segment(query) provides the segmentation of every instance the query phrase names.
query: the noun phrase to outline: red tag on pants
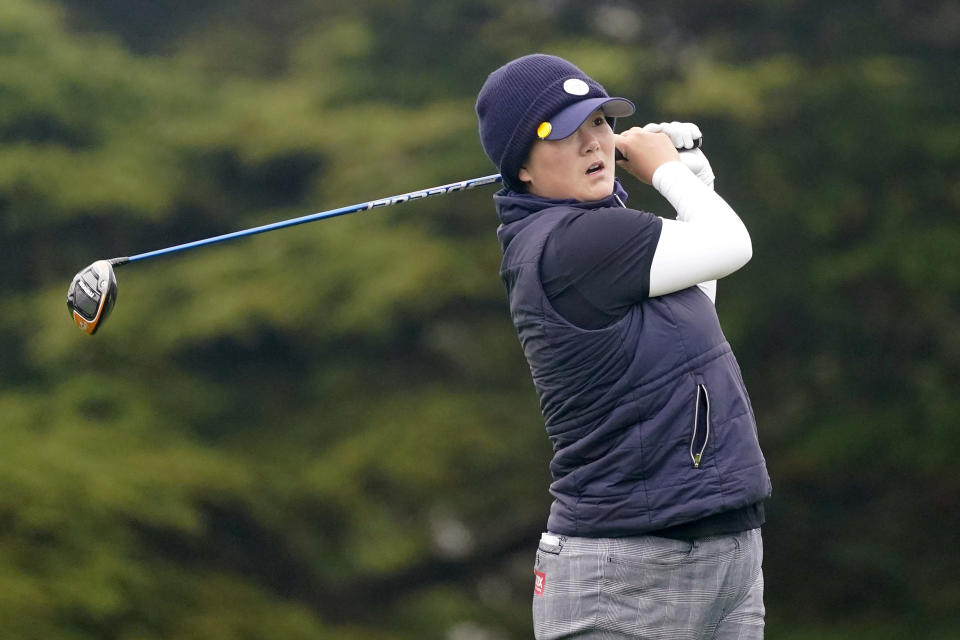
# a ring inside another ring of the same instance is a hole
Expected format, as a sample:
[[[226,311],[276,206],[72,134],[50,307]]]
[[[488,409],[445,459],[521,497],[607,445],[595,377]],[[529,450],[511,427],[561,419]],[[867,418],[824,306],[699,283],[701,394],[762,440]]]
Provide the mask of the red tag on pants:
[[[535,570],[535,581],[534,596],[542,596],[544,591],[545,583],[546,578],[545,573]]]

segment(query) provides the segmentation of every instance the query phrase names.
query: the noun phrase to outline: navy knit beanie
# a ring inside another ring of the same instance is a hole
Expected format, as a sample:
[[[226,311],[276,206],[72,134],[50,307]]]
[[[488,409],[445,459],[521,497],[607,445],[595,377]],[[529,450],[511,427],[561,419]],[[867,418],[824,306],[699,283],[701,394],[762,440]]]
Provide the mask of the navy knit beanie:
[[[528,156],[530,148],[538,138],[551,140],[562,139],[574,133],[590,114],[602,107],[605,116],[612,121],[616,118],[631,115],[635,110],[633,103],[623,98],[611,98],[603,87],[570,62],[558,57],[544,54],[532,54],[513,60],[490,74],[479,93],[476,104],[481,142],[486,154],[499,169],[507,188],[517,192],[526,191],[517,174]]]

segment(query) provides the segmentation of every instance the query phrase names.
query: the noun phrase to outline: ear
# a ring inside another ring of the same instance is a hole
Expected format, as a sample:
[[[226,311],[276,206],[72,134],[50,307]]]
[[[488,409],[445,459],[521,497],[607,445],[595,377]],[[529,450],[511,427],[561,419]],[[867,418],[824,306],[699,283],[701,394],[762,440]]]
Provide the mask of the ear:
[[[520,181],[528,185],[532,182],[532,177],[531,175],[525,166],[521,166],[518,172],[518,177]]]

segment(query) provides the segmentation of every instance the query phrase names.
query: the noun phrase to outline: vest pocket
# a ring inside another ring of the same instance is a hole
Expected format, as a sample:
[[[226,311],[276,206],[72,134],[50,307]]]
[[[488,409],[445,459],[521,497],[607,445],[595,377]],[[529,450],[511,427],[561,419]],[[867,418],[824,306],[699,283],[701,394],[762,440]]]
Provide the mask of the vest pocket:
[[[694,468],[699,470],[709,440],[710,432],[710,401],[706,386],[700,382],[696,384],[696,396],[692,431],[689,452]]]

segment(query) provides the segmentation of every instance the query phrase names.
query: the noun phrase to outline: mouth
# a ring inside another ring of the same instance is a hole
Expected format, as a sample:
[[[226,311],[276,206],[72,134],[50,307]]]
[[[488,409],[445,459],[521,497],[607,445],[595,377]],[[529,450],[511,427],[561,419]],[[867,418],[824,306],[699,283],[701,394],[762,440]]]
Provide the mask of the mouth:
[[[604,163],[601,160],[590,165],[585,172],[588,176],[597,174],[602,171],[605,167]]]

